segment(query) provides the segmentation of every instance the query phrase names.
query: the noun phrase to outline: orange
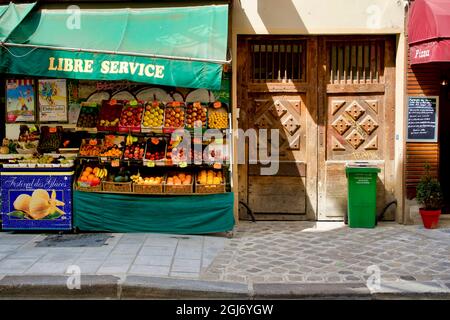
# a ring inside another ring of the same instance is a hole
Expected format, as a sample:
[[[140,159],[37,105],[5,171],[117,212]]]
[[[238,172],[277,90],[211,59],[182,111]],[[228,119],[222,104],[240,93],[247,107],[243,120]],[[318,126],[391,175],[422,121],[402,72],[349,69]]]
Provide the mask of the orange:
[[[85,171],[87,172],[91,172],[94,170],[90,167],[86,167]]]
[[[88,178],[87,176],[88,180],[88,181],[92,181],[95,177],[95,175],[91,174],[89,174]]]
[[[85,170],[82,174],[82,176],[86,176],[87,177],[90,173],[86,171]]]
[[[80,181],[84,182],[88,181],[88,180],[87,176],[82,176],[80,179]]]

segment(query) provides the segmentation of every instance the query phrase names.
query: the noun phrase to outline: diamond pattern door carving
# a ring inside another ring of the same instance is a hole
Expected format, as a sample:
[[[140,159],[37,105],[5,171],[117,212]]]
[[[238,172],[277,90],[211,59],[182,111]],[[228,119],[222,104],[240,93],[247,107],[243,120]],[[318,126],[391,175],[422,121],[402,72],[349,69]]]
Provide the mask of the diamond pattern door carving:
[[[302,160],[302,145],[304,147],[304,141],[301,141],[305,131],[304,118],[302,112],[306,112],[304,103],[300,96],[276,96],[274,95],[266,97],[259,95],[252,101],[254,111],[250,120],[254,129],[278,129],[280,137],[279,152],[281,161],[298,161]]]
[[[353,158],[355,160],[364,158],[373,160],[382,158],[381,150],[378,141],[378,136],[382,134],[383,128],[379,128],[382,124],[383,112],[379,112],[380,101],[363,97],[349,97],[345,100],[329,97],[329,112],[328,121],[329,125],[328,134],[327,159],[332,160],[339,160],[343,159],[350,160]]]

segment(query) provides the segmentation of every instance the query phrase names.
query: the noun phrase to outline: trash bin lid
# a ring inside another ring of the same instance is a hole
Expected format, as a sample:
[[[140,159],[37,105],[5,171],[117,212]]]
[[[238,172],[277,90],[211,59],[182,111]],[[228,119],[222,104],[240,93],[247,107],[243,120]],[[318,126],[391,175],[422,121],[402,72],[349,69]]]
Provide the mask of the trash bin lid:
[[[375,165],[368,162],[348,162],[346,166],[346,173],[377,173],[381,171],[381,169]]]

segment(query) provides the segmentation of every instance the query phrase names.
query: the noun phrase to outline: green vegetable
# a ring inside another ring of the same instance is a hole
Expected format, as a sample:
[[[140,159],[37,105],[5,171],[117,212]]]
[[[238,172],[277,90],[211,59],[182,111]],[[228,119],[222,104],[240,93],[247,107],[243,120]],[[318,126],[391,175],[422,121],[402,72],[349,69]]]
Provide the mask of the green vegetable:
[[[52,220],[57,219],[62,216],[61,215],[61,214],[55,211],[55,212],[52,213],[43,218],[43,220]]]
[[[13,211],[9,213],[8,212],[8,216],[21,219],[26,219],[26,213],[22,211]]]

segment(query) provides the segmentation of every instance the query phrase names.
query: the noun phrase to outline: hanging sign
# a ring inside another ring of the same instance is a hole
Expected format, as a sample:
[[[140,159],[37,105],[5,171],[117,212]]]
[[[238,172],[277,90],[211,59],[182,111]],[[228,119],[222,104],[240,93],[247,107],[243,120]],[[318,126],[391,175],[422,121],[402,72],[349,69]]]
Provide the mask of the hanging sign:
[[[439,97],[435,96],[424,97],[410,96],[408,99],[408,114],[407,137],[407,142],[437,142],[438,120],[438,113]]]

